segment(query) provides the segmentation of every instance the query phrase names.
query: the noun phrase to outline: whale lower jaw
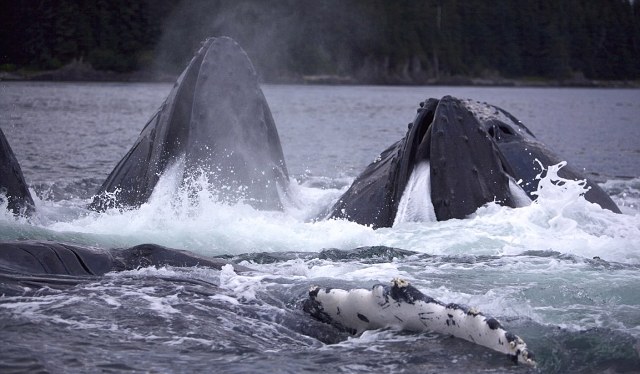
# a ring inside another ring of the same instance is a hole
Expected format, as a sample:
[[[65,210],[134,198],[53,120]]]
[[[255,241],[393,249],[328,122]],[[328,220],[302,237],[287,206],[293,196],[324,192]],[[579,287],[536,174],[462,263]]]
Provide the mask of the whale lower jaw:
[[[365,331],[383,328],[392,328],[413,332],[430,331],[454,336],[508,355],[517,362],[532,366],[536,365],[533,354],[521,338],[503,329],[498,321],[471,308],[456,304],[445,304],[424,294],[404,280],[396,278],[388,285],[374,285],[371,290],[361,289],[346,290],[312,287],[303,305],[303,310],[320,321],[331,324],[353,334],[360,334]]]

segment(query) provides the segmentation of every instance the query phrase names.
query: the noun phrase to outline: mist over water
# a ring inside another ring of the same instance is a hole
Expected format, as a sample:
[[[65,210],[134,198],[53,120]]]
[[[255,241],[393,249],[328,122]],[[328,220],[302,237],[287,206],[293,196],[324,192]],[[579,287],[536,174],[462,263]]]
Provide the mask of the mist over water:
[[[50,240],[106,248],[155,243],[208,256],[224,256],[257,271],[238,275],[229,268],[143,268],[95,279],[63,291],[49,289],[20,296],[0,296],[0,317],[3,340],[0,346],[0,368],[21,366],[58,371],[98,371],[106,368],[167,371],[219,369],[222,373],[265,370],[366,372],[471,371],[529,371],[521,366],[513,366],[506,357],[468,343],[435,334],[412,334],[386,330],[369,332],[352,338],[303,314],[298,305],[312,285],[345,288],[367,288],[401,276],[429,295],[442,301],[466,304],[499,318],[508,329],[522,337],[536,354],[541,372],[579,372],[624,371],[639,367],[640,312],[640,154],[637,150],[639,108],[638,91],[609,90],[284,86],[266,86],[264,90],[278,128],[292,181],[283,212],[260,212],[245,204],[225,205],[203,179],[193,178],[190,190],[181,183],[182,168],[178,162],[162,176],[149,202],[136,209],[98,213],[86,209],[93,193],[127,149],[171,87],[163,84],[108,84],[2,83],[0,105],[1,123],[36,197],[37,214],[30,219],[16,218],[0,208],[0,239],[5,240]],[[446,94],[486,101],[512,113],[561,156],[593,173],[624,213],[609,212],[583,199],[584,186],[578,182],[555,183],[558,165],[543,174],[535,203],[515,209],[489,203],[464,220],[414,222],[410,218],[378,231],[343,220],[317,220],[346,189],[356,175],[386,147],[404,135],[420,100]]]

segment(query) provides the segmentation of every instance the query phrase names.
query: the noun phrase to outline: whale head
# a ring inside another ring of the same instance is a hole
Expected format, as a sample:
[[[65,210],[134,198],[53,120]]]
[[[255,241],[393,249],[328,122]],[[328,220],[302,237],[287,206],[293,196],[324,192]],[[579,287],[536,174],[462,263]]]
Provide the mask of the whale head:
[[[260,210],[282,210],[281,196],[285,196],[288,188],[289,178],[277,130],[270,110],[258,82],[256,71],[244,50],[231,37],[208,38],[180,76],[163,104],[143,129],[135,144],[116,166],[101,187],[90,207],[100,211],[112,207],[136,207],[146,202],[150,197],[161,176],[173,165],[179,162],[184,164],[183,180],[204,179],[208,186],[223,203],[247,203]]]
[[[351,186],[332,208],[328,216],[334,218],[343,218],[375,227],[391,227],[396,221],[397,215],[408,209],[414,212],[429,209],[433,214],[418,214],[419,219],[426,216],[437,220],[462,219],[475,212],[479,207],[491,202],[511,207],[519,207],[530,203],[538,186],[540,175],[547,167],[564,161],[545,146],[521,122],[504,110],[492,105],[446,96],[440,99],[429,99],[421,103],[415,118],[404,137],[387,149],[357,177]],[[564,166],[558,175],[566,179],[585,180],[588,187],[585,198],[615,212],[620,211],[606,193],[595,184],[569,166]],[[427,173],[421,177],[416,177],[415,173]],[[414,195],[407,203],[407,194]],[[430,205],[425,207],[415,204]]]

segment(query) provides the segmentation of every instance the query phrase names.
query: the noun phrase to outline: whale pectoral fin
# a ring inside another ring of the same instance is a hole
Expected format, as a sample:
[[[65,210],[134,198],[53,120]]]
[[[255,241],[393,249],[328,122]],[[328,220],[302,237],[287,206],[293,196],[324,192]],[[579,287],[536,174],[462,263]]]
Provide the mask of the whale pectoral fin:
[[[320,321],[331,324],[341,329],[355,334],[368,330],[389,327],[409,331],[431,331],[454,336],[508,355],[518,362],[533,366],[536,365],[533,354],[521,338],[505,330],[495,318],[488,317],[474,309],[455,304],[444,304],[424,294],[404,280],[395,278],[390,285],[376,285],[371,290],[359,289],[346,290],[336,289],[326,289],[315,286],[310,289],[308,297],[303,304],[303,310]]]
[[[495,201],[503,205],[514,206],[509,187],[509,178],[506,174],[494,143],[473,114],[465,106],[460,100],[447,96],[440,100],[431,129],[431,195],[437,219],[442,220],[454,218],[461,219],[476,211],[479,206]]]

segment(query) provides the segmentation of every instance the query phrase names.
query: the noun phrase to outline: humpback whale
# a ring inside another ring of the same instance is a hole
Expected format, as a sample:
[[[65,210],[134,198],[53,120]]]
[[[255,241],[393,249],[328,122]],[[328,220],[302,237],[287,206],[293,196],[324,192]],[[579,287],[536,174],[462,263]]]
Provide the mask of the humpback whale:
[[[416,188],[411,178],[415,170],[428,170],[426,190],[416,192],[425,196],[417,200],[421,203],[432,204],[433,211],[429,216],[439,221],[455,218],[461,219],[471,214],[486,203],[495,202],[505,206],[516,207],[528,204],[537,190],[540,174],[550,166],[561,163],[564,159],[556,155],[534,136],[532,132],[511,114],[502,109],[492,105],[446,96],[439,100],[429,99],[421,103],[414,121],[410,125],[405,137],[390,146],[358,176],[347,191],[343,194],[329,211],[328,218],[341,218],[377,228],[392,226],[400,209],[401,200],[406,189]],[[573,180],[584,180],[588,190],[584,196],[587,200],[619,214],[619,209],[611,199],[597,184],[566,164],[559,172],[560,177]]]
[[[472,308],[453,303],[445,304],[424,294],[404,280],[396,278],[388,285],[376,284],[371,290],[359,289],[348,290],[321,288],[316,285],[310,289],[308,297],[303,303],[303,310],[322,322],[328,323],[354,334],[359,334],[363,331],[390,327],[414,332],[429,331],[451,335],[506,354],[517,362],[535,366],[534,356],[521,338],[505,330],[495,318],[489,317]]]
[[[521,338],[505,330],[496,319],[484,315],[474,309],[457,304],[444,304],[423,294],[404,280],[394,279],[390,285],[376,285],[370,290],[358,289],[354,290],[326,289],[314,286],[299,306],[308,314],[321,322],[328,323],[347,333],[356,334],[367,330],[391,327],[415,332],[428,331],[452,335],[509,355],[514,361],[535,366],[534,356]],[[95,282],[108,272],[131,270],[152,266],[158,267],[165,266],[185,267],[202,266],[220,270],[231,267],[235,273],[255,273],[255,270],[217,258],[202,257],[189,252],[151,244],[143,244],[132,247],[106,250],[56,242],[27,240],[23,241],[0,242],[0,295],[15,296],[44,288],[60,290],[88,282]],[[306,325],[297,321],[296,326]]]
[[[99,211],[112,207],[136,207],[146,202],[164,171],[176,162],[184,162],[184,179],[204,176],[221,201],[228,203],[245,202],[258,209],[271,210],[282,209],[281,195],[286,194],[289,179],[279,138],[270,110],[258,83],[257,75],[247,55],[235,41],[228,37],[208,38],[177,80],[167,99],[142,130],[136,142],[108,176],[90,205],[92,209]]]
[[[19,164],[2,130],[0,128],[0,201],[7,199],[7,209],[17,215],[22,215],[29,216],[34,210],[34,203],[25,180]]]

